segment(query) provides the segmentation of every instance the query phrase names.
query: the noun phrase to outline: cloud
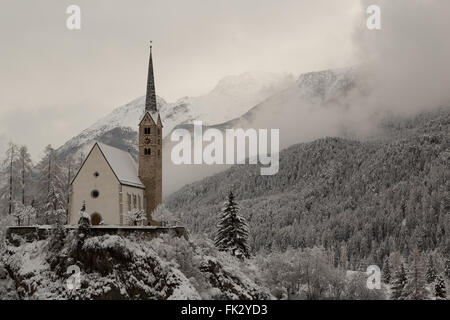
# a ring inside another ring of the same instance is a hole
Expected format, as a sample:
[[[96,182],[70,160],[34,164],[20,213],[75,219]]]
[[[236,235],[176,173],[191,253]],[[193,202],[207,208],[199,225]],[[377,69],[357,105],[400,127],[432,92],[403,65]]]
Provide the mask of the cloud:
[[[369,31],[363,23],[356,29],[354,39],[359,58],[363,63],[363,72],[370,92],[361,102],[374,111],[380,112],[389,111],[395,113],[408,114],[450,103],[450,20],[448,16],[450,9],[450,1],[434,0],[421,1],[399,0],[394,1],[388,0],[362,0],[362,7],[365,8],[372,4],[380,5],[381,11],[382,30],[378,31]]]

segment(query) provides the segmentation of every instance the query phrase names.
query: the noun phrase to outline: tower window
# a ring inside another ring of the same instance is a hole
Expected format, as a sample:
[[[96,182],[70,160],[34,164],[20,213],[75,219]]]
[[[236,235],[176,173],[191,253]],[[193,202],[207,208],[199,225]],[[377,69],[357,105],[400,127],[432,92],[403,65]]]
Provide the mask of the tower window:
[[[94,175],[94,177],[97,177],[95,178],[99,177],[100,174],[97,172],[95,172]]]
[[[149,127],[145,127],[144,130],[144,134],[148,135],[151,134],[151,128]]]
[[[158,139],[158,145],[162,144],[161,143],[161,141],[162,140]]]
[[[149,155],[147,156],[151,155],[151,148],[145,148],[144,151],[144,155]]]
[[[97,190],[93,190],[91,193],[92,198],[98,198],[99,196],[99,191]]]

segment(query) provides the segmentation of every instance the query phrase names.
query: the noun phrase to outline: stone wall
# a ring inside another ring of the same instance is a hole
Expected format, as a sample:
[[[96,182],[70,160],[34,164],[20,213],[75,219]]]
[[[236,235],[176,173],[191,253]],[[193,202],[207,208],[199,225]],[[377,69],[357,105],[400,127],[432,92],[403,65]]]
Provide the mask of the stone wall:
[[[87,232],[89,236],[100,236],[108,234],[113,235],[122,235],[120,236],[136,235],[140,236],[147,240],[150,240],[157,237],[162,234],[171,234],[177,237],[183,237],[188,240],[188,233],[184,227],[151,227],[153,226],[145,227],[121,226],[91,226]],[[6,233],[6,237],[9,242],[14,245],[19,245],[21,241],[25,240],[25,241],[29,242],[46,239],[51,233],[54,227],[50,226],[28,226],[20,227],[16,226],[14,227],[9,227]],[[79,227],[67,225],[63,227],[67,230],[74,230]]]

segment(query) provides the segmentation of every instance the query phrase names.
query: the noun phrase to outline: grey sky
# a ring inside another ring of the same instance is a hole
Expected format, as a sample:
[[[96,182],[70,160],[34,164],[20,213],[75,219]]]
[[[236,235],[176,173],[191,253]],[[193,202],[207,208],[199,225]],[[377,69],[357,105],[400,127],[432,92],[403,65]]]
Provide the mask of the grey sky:
[[[12,138],[16,143],[26,143],[36,158],[47,143],[58,146],[116,107],[144,94],[145,86],[149,39],[153,39],[157,94],[169,101],[173,101],[183,96],[194,96],[208,92],[222,76],[253,70],[280,72],[290,72],[295,75],[312,70],[340,67],[357,63],[352,35],[356,21],[361,5],[355,0],[328,1],[274,0],[135,0],[131,1],[85,0],[64,1],[60,0],[3,0],[0,15],[0,36],[1,40],[0,61],[0,140]],[[78,4],[82,11],[82,31],[70,31],[66,29],[66,7],[71,4]]]

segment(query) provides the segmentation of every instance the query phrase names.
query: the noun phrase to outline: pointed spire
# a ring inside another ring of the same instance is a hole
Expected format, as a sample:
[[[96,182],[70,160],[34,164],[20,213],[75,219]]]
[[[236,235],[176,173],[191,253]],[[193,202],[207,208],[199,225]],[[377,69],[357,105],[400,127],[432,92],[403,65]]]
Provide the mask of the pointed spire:
[[[155,91],[154,78],[153,70],[152,53],[152,40],[150,43],[150,50],[149,65],[148,70],[147,89],[145,107],[146,112],[149,111],[157,111],[156,95]]]

